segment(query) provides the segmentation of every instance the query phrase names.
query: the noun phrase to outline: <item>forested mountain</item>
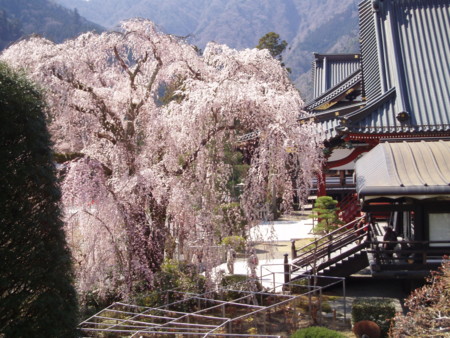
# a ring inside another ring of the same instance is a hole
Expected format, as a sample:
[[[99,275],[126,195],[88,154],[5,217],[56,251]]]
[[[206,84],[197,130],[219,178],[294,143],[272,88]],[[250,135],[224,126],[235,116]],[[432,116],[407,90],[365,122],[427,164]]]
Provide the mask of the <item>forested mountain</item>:
[[[22,26],[20,21],[11,16],[4,10],[0,10],[0,50],[4,48],[12,41],[19,39],[22,33]]]
[[[77,10],[68,9],[49,0],[0,0],[0,49],[2,49],[10,43],[25,35],[33,34],[33,33],[42,35],[56,42],[61,42],[66,39],[74,37],[78,35],[82,32],[94,30],[99,31],[103,30],[102,27],[87,20],[80,16]]]
[[[259,38],[268,32],[273,31],[289,44],[283,58],[287,66],[293,70],[291,76],[306,98],[313,52],[354,52],[358,50],[357,0],[248,0],[80,0],[53,0],[70,8],[77,8],[81,15],[106,27],[115,27],[121,20],[132,17],[142,17],[150,19],[157,24],[167,33],[185,36],[190,35],[191,43],[203,48],[208,41],[215,41],[239,49],[256,47]]]

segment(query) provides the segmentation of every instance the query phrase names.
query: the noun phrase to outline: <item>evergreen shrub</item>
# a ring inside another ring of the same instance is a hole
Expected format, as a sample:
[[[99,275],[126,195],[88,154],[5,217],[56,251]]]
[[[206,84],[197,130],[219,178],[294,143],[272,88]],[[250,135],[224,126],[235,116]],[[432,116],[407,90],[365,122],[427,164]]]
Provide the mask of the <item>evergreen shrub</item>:
[[[5,64],[0,63],[0,260],[0,336],[11,337],[75,337],[78,318],[78,308],[77,297],[73,284],[73,274],[71,256],[67,245],[59,206],[61,195],[57,182],[55,166],[53,161],[50,137],[46,125],[45,106],[41,93],[23,76],[10,70]]]
[[[389,330],[392,318],[395,316],[395,305],[392,298],[358,298],[353,302],[352,309],[352,321],[355,323],[364,320],[369,320],[374,322],[380,327],[383,337],[386,337]]]
[[[296,294],[304,294],[314,289],[314,288],[310,286],[308,288],[308,279],[306,278],[305,278],[298,280],[294,281],[289,284],[291,293]],[[312,285],[312,280],[311,283]]]
[[[326,234],[331,232],[339,227],[343,223],[339,218],[338,212],[341,210],[337,207],[338,201],[329,196],[319,196],[316,200],[310,216],[308,217],[319,220],[314,227],[314,233],[319,234]]]
[[[198,274],[196,267],[183,261],[179,261],[167,259],[161,266],[161,270],[155,274],[154,286],[154,290],[150,292],[144,292],[136,294],[133,301],[139,306],[158,307],[165,304],[180,301],[186,298],[186,293],[195,294],[203,294],[206,289],[206,281],[203,275]],[[184,311],[191,311],[195,306],[197,302],[189,302],[180,302],[177,306],[177,310]]]

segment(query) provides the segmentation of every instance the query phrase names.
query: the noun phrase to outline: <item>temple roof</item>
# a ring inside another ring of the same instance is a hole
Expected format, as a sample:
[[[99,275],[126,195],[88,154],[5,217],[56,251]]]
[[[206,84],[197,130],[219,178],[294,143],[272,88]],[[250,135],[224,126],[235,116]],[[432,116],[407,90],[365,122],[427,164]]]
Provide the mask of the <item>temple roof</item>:
[[[339,83],[330,88],[310,102],[307,103],[304,108],[307,110],[322,111],[326,110],[338,103],[345,97],[351,94],[360,89],[362,78],[362,73],[360,69],[358,69],[345,78]]]
[[[438,140],[440,141],[394,142],[385,142],[379,144],[356,162],[356,189],[360,197],[367,198],[387,197],[391,198],[410,197],[421,199],[445,195],[450,197],[450,164],[448,160],[450,156],[450,141]]]
[[[341,84],[344,81],[352,74],[361,69],[360,60],[360,54],[352,53],[354,54],[324,54],[314,53],[314,60],[312,66],[312,72],[314,88],[314,97],[318,97],[321,96],[337,85]]]
[[[446,0],[363,0],[359,6],[361,49],[362,89],[365,102],[358,105],[353,105],[354,109],[339,110],[339,103],[330,104],[327,108],[327,103],[331,103],[343,92],[353,74],[349,74],[338,83],[324,91],[305,106],[306,110],[312,113],[328,139],[343,133],[419,133],[450,132],[450,64],[448,60],[450,53],[450,1]],[[315,87],[322,83],[315,76]],[[325,108],[319,112],[316,107]]]

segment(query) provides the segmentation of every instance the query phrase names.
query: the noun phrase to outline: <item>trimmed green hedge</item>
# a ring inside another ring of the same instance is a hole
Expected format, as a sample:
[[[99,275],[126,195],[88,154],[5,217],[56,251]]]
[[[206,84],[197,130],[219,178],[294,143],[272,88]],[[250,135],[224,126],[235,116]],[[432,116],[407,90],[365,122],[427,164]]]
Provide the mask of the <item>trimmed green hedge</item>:
[[[352,319],[354,323],[364,320],[369,320],[374,322],[378,324],[380,328],[382,333],[382,337],[386,337],[390,327],[391,323],[391,319],[394,318],[396,312],[395,309],[395,305],[393,299],[389,298],[358,298],[353,302],[352,309]]]
[[[314,326],[310,327],[298,330],[293,334],[292,333],[291,338],[345,338],[346,336],[337,331],[332,330],[324,327],[317,326]]]
[[[303,294],[308,292],[309,291],[313,290],[313,288],[312,287],[308,287],[308,279],[304,278],[304,279],[292,281],[290,284],[290,291],[294,294]]]

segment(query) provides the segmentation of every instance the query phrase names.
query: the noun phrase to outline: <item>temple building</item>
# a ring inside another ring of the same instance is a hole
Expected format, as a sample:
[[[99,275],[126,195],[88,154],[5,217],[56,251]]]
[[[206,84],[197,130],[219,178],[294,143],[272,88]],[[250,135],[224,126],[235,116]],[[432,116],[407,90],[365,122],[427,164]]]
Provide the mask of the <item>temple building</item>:
[[[359,206],[345,220],[350,221],[363,212],[369,222],[365,229],[371,231],[371,241],[360,248],[367,253],[366,261],[360,265],[370,265],[373,276],[421,276],[439,264],[444,254],[450,254],[450,6],[450,0],[364,0],[359,3],[360,54],[331,55],[315,54],[313,63],[314,99],[303,107],[311,115],[303,120],[313,119],[322,132],[327,158],[322,176],[318,178],[316,195],[332,195],[340,200],[343,211]],[[380,218],[393,228],[402,247],[399,253],[380,254],[383,231],[376,226]],[[351,268],[343,274],[352,274]]]

